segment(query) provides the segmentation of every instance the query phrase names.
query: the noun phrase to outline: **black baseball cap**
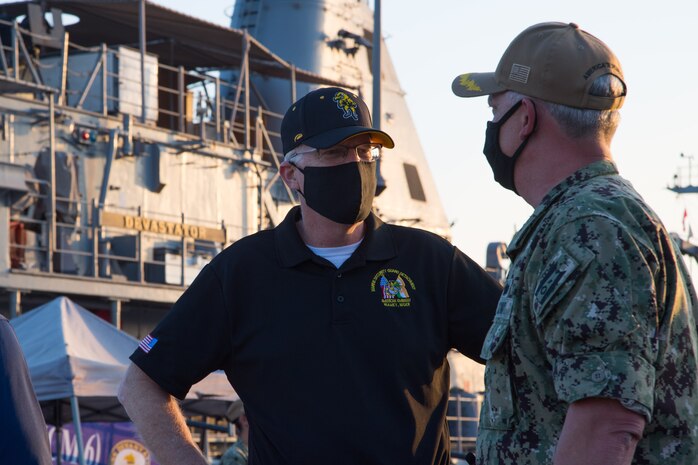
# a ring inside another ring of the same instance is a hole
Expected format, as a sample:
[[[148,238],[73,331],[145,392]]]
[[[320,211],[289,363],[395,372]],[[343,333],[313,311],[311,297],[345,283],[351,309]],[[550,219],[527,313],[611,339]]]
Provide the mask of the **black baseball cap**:
[[[338,144],[348,138],[360,134],[370,134],[373,141],[382,145],[387,148],[394,148],[394,143],[391,137],[386,133],[373,128],[370,113],[364,101],[356,95],[344,89],[336,87],[329,87],[312,91],[297,101],[287,110],[281,125],[281,135],[284,155],[302,144],[319,149],[328,148]]]

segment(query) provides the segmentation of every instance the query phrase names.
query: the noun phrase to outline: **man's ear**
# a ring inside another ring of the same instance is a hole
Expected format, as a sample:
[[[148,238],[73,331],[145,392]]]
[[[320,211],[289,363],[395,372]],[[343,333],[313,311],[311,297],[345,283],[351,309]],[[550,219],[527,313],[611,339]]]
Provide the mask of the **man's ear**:
[[[283,180],[291,190],[297,191],[301,190],[301,184],[299,178],[299,171],[296,167],[292,165],[287,161],[283,161],[280,166],[279,171],[281,176]]]
[[[520,134],[520,138],[523,140],[529,137],[535,130],[538,123],[538,115],[535,103],[531,99],[525,98],[522,101],[523,112],[521,112],[522,124]]]

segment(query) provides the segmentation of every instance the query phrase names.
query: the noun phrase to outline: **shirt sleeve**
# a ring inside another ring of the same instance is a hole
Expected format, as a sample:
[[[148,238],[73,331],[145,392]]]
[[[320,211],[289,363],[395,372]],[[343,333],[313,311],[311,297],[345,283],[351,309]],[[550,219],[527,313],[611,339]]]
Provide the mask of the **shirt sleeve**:
[[[480,363],[484,363],[480,354],[486,335],[493,320],[498,301],[501,295],[502,289],[500,284],[476,263],[454,246],[450,273],[448,283],[447,299],[448,303],[448,334],[450,346],[456,348],[464,355]]]
[[[223,368],[231,353],[231,308],[227,305],[221,282],[213,267],[210,263],[200,273],[159,324],[142,342],[130,358],[140,368],[163,389],[179,399],[184,399],[191,386],[215,370]]]
[[[51,460],[47,430],[42,413],[34,392],[27,366],[18,341],[8,321],[0,316],[0,439],[0,455],[3,463],[34,465],[51,465]]]
[[[547,357],[552,366],[555,389],[560,399],[569,403],[589,397],[617,398],[627,408],[651,418],[655,377],[653,363],[657,355],[656,333],[658,316],[655,279],[658,268],[656,256],[643,238],[631,235],[625,227],[614,220],[603,216],[588,216],[563,226],[551,238],[540,274],[529,285],[533,286],[532,305],[533,315],[544,336]]]

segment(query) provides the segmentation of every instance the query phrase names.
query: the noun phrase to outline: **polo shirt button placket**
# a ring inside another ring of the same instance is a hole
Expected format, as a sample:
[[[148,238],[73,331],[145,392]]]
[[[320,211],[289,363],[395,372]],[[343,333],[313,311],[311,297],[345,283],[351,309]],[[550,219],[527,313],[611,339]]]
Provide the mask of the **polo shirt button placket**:
[[[342,279],[344,274],[343,271],[335,270],[332,276],[332,296],[333,301],[332,320],[333,324],[343,325],[349,323],[350,319],[350,301],[347,297],[348,290],[346,286],[350,284],[344,279]]]

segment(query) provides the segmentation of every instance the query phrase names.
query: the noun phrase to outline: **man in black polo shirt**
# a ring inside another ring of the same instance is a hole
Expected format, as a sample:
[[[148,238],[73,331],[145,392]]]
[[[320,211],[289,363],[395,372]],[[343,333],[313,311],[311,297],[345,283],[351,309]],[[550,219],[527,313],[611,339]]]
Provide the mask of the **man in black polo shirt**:
[[[173,396],[182,400],[192,385],[214,370],[224,369],[231,383],[244,402],[250,425],[249,460],[250,465],[389,464],[449,464],[449,441],[445,418],[449,387],[449,369],[445,354],[453,347],[477,361],[501,291],[500,286],[476,264],[444,239],[421,230],[385,224],[370,212],[376,186],[375,164],[381,149],[395,146],[388,134],[372,129],[368,109],[362,99],[340,88],[326,88],[309,93],[287,110],[281,129],[285,158],[280,171],[285,182],[300,194],[300,206],[293,208],[278,227],[243,238],[218,255],[204,270],[132,356],[132,363],[120,391],[120,398],[143,437],[161,464],[205,464],[185,425]]]

